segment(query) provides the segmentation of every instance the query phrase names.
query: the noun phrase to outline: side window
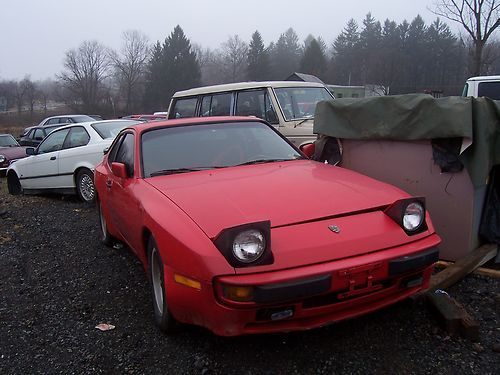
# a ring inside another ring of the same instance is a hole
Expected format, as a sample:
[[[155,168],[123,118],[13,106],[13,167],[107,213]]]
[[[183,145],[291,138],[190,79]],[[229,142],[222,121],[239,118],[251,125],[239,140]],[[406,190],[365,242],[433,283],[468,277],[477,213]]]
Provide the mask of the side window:
[[[124,136],[125,135],[120,135],[122,136],[117,137],[113,143],[111,145],[108,154],[108,163],[111,168],[111,163],[115,161],[117,152],[123,140]]]
[[[208,95],[203,97],[201,103],[200,116],[204,117],[212,115],[211,114],[211,110],[210,112],[212,97],[211,95]]]
[[[69,120],[71,119],[62,117],[60,118],[59,119],[59,124],[62,124],[71,123],[74,122]]]
[[[491,99],[498,100],[500,100],[500,82],[481,82],[478,86],[478,97],[487,97]]]
[[[225,93],[221,94],[213,95],[212,97],[210,109],[210,116],[229,116],[231,108],[231,101],[232,93]]]
[[[90,140],[90,137],[84,127],[77,126],[70,129],[69,135],[66,139],[63,148],[65,149],[83,146],[88,144]]]
[[[50,134],[38,147],[38,154],[40,154],[57,151],[61,149],[64,143],[66,137],[69,132],[69,129],[64,129]]]
[[[44,124],[44,125],[57,124],[59,123],[59,118],[54,118],[47,120]]]
[[[41,140],[43,139],[45,135],[43,129],[38,128],[40,129],[36,129],[30,134],[30,138],[34,138],[36,140]]]
[[[236,110],[235,114],[243,116],[255,116],[259,118],[265,119],[265,91],[261,90],[254,90],[250,91],[243,91],[238,93],[236,105]]]
[[[173,112],[170,118],[179,118],[194,117],[195,115],[196,106],[197,102],[197,98],[177,99],[172,112]]]
[[[124,135],[123,140],[117,150],[114,161],[123,163],[126,165],[127,171],[129,176],[133,176],[134,170],[134,135],[130,133]]]

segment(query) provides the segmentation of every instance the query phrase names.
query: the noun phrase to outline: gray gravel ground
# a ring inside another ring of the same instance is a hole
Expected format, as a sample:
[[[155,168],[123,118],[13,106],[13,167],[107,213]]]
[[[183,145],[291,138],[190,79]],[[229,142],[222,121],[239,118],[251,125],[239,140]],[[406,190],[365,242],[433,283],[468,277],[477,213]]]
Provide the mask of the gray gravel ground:
[[[171,337],[161,334],[153,324],[153,313],[147,281],[141,265],[127,249],[110,249],[100,244],[97,238],[98,225],[95,209],[71,197],[51,196],[31,196],[11,197],[6,194],[5,183],[0,188],[0,200],[9,212],[0,218],[0,374],[54,373],[237,374],[312,374],[352,373],[357,374],[433,373],[488,374],[500,373],[500,353],[496,352],[500,343],[500,283],[498,279],[470,276],[448,290],[481,323],[481,341],[475,344],[459,337],[450,337],[440,328],[424,303],[408,301],[367,316],[307,332],[227,338],[216,337],[202,328],[190,327]],[[113,331],[101,332],[93,328],[100,323],[109,323],[117,326]]]

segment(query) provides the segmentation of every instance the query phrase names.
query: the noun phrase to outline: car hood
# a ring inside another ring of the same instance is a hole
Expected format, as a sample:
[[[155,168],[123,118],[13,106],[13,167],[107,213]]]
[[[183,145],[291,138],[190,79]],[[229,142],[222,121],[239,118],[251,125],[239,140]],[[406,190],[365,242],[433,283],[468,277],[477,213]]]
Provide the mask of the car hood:
[[[0,147],[0,154],[5,156],[6,158],[10,160],[15,159],[22,158],[27,156],[26,151],[26,147],[21,146],[19,147]]]
[[[272,227],[287,225],[384,206],[408,195],[396,188],[349,170],[307,160],[292,161],[243,166],[206,171],[200,171],[173,175],[152,177],[147,179],[150,184],[170,199],[195,221],[210,238],[216,237],[223,229],[247,223],[270,220]]]

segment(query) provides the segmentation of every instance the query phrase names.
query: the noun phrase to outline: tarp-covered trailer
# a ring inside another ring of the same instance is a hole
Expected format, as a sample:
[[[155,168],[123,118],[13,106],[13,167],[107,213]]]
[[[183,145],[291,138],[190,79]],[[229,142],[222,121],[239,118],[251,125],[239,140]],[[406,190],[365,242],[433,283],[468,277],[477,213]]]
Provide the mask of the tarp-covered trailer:
[[[314,158],[321,161],[328,160],[331,164],[340,161],[339,165],[392,184],[416,196],[424,196],[437,231],[442,238],[440,258],[453,261],[463,257],[485,242],[500,243],[500,102],[484,98],[447,97],[437,99],[427,95],[411,94],[360,99],[342,99],[320,102],[316,108],[314,131],[318,136]]]

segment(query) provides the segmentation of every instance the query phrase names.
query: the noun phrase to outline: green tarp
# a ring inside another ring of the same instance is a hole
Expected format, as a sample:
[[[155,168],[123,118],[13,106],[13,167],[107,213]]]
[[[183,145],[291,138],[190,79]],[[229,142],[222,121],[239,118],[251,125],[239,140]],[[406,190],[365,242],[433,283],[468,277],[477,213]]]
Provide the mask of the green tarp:
[[[459,156],[469,173],[475,187],[484,185],[492,166],[500,163],[500,101],[494,101],[487,98],[472,98],[456,97],[434,98],[430,95],[416,94],[375,97],[360,99],[345,98],[319,102],[316,108],[314,123],[314,133],[342,139],[371,140],[383,139],[405,141],[426,140],[461,137],[471,139],[473,143]]]

